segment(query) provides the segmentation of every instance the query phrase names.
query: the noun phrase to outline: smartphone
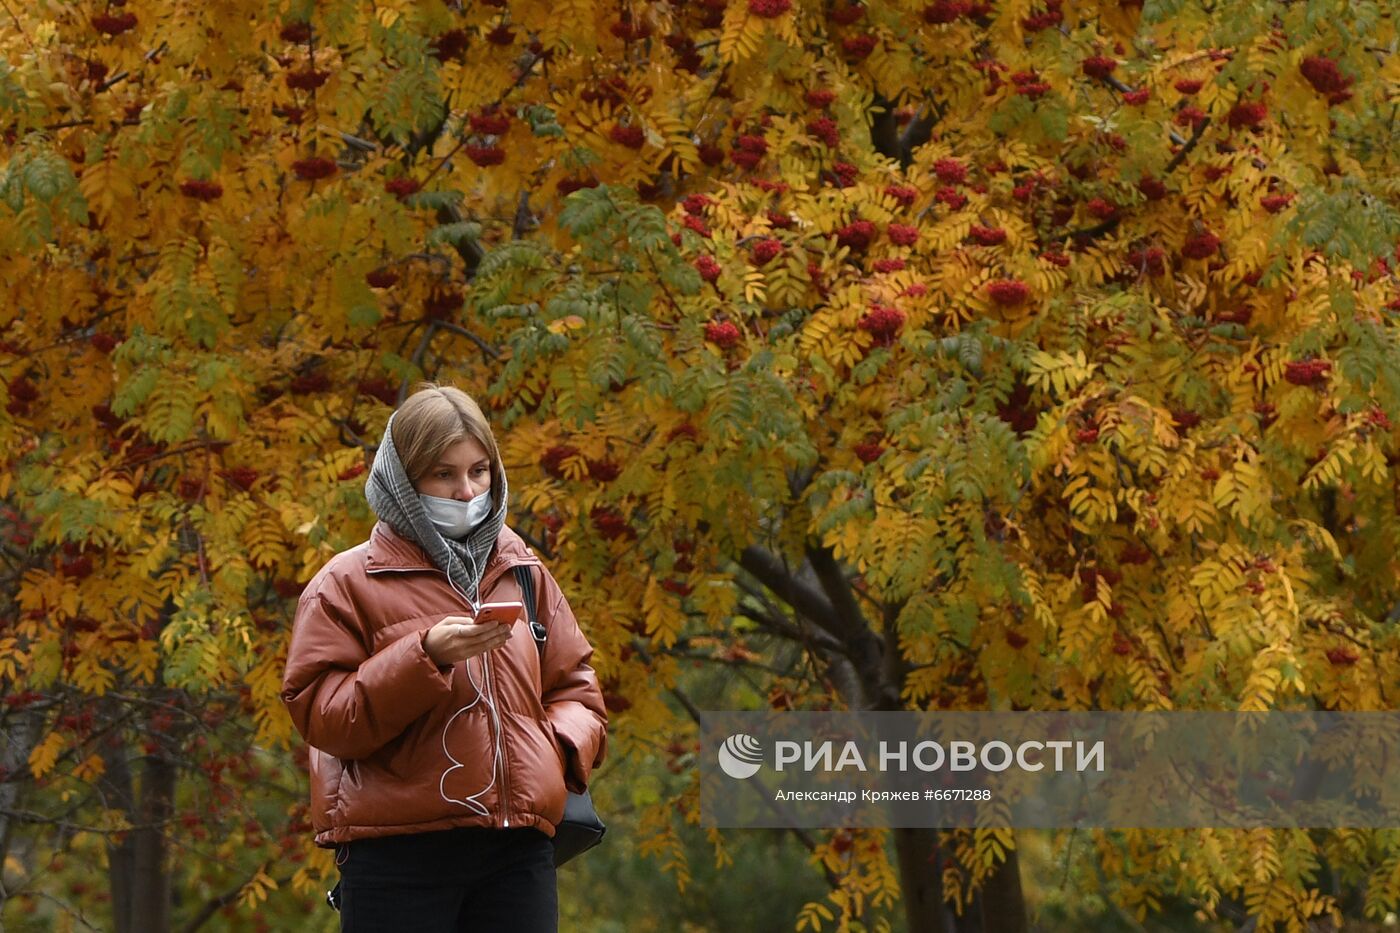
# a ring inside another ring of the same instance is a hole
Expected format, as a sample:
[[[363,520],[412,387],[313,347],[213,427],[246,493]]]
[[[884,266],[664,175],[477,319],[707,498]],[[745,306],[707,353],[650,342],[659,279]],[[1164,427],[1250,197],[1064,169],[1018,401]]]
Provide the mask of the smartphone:
[[[485,603],[480,606],[474,618],[475,623],[480,624],[491,622],[498,622],[512,624],[519,620],[523,613],[523,603],[519,601],[506,601]]]

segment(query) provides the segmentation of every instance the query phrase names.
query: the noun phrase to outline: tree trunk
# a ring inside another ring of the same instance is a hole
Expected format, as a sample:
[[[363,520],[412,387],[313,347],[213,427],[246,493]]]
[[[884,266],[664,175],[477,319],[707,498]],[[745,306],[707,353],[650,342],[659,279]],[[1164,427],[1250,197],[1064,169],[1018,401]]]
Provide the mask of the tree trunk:
[[[8,814],[19,809],[21,790],[28,782],[28,757],[36,742],[39,730],[39,719],[31,711],[17,710],[4,718],[4,728],[0,730],[0,768],[4,769],[7,778],[0,782],[0,868],[8,855],[13,823]],[[5,886],[0,882],[0,911],[3,911],[8,894]]]
[[[1019,872],[1018,852],[1014,849],[1006,852],[1006,859],[988,879],[981,890],[982,917],[982,933],[1028,933],[1028,922]]]
[[[177,774],[174,763],[160,757],[148,758],[142,773],[138,800],[132,779],[126,747],[119,745],[109,749],[106,757],[107,769],[101,780],[110,801],[125,811],[134,827],[118,842],[109,843],[109,881],[115,933],[171,933],[172,889],[166,850],[165,828],[173,813]]]
[[[938,860],[938,830],[930,828],[898,828],[893,830],[905,914],[909,933],[945,933],[940,864]]]

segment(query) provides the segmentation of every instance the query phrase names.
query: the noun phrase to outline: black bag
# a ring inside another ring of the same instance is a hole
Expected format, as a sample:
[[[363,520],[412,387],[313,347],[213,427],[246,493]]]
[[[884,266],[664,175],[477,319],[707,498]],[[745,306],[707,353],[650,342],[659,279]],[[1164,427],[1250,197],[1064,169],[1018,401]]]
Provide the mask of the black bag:
[[[553,838],[555,867],[559,866],[600,843],[606,831],[606,827],[597,814],[589,793],[578,794],[570,791],[567,795],[564,813]],[[547,631],[537,619],[534,581],[529,566],[518,566],[513,569],[521,590],[532,634],[540,654],[542,670]]]

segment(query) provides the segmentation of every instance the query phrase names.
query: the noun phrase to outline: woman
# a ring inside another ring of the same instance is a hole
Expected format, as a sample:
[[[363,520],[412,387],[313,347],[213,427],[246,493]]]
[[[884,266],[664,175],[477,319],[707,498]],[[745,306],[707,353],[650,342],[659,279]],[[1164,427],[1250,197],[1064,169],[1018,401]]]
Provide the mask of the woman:
[[[309,744],[313,824],[319,846],[337,846],[342,931],[556,930],[556,884],[550,838],[563,812],[567,789],[581,793],[606,751],[606,714],[596,675],[588,664],[592,651],[554,578],[506,523],[508,485],[496,443],[478,404],[458,388],[425,384],[391,415],[368,478],[367,498],[378,519],[368,541],[334,556],[307,585],[297,607],[282,695],[297,729]],[[527,623],[474,622],[479,607],[485,602],[524,601],[513,569],[524,565],[533,576],[538,620],[548,632],[541,651]]]

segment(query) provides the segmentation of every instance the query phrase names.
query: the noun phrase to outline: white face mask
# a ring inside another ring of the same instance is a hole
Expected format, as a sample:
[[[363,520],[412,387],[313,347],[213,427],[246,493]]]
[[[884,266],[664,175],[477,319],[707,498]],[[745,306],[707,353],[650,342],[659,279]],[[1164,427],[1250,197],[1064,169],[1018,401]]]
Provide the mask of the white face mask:
[[[490,489],[467,501],[420,494],[419,498],[428,516],[438,530],[445,538],[461,538],[482,522],[490,513],[492,508]]]

